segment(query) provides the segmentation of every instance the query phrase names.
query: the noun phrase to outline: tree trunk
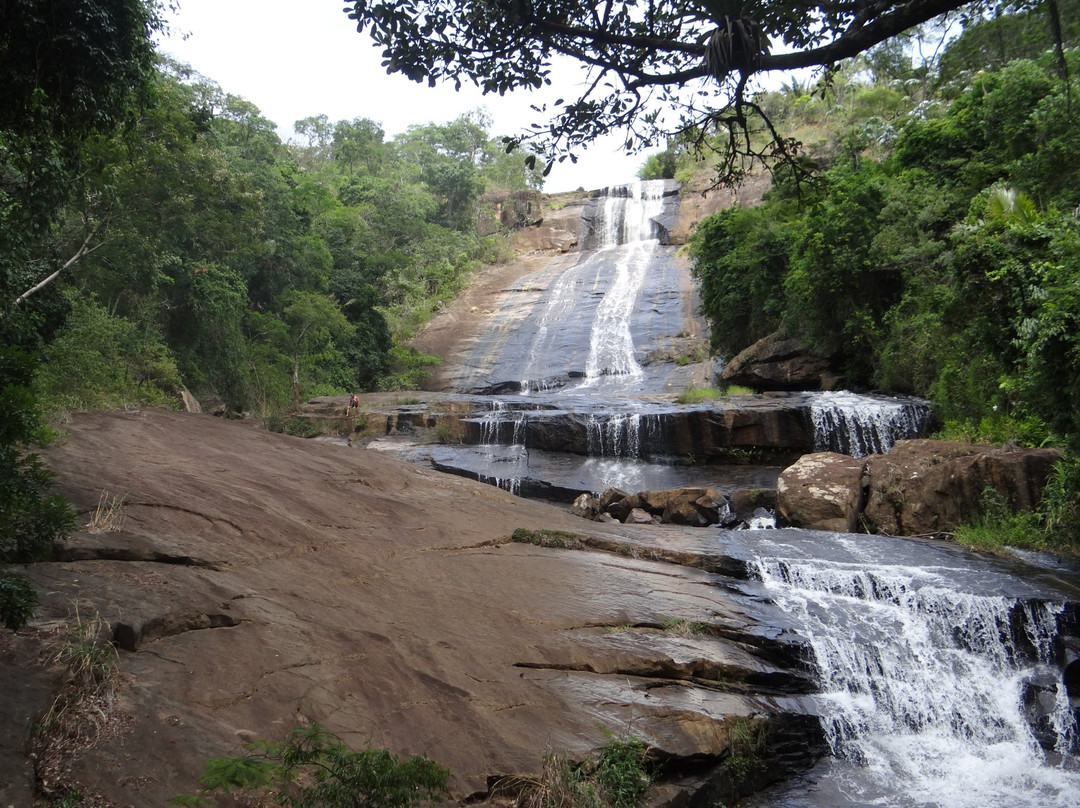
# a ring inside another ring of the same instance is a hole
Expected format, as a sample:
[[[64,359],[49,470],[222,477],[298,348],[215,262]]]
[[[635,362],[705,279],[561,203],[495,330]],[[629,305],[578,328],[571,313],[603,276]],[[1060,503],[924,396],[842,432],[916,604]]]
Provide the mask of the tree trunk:
[[[292,378],[294,412],[300,412],[299,380],[299,367],[300,361],[299,350],[294,355],[293,371]]]

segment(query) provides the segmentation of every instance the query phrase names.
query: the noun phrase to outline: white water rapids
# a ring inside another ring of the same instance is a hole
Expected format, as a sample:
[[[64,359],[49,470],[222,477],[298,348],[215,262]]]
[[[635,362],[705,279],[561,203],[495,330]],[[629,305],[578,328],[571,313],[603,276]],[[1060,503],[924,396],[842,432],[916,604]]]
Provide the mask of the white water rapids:
[[[763,549],[754,564],[769,598],[794,619],[798,633],[809,641],[820,684],[819,711],[834,757],[809,778],[753,800],[754,806],[888,806],[894,808],[1074,808],[1080,804],[1080,763],[1075,756],[1079,739],[1054,653],[1062,604],[993,593],[1017,585],[991,571],[972,572],[959,559],[910,542],[911,557],[879,559],[875,551],[888,545],[876,537],[829,534],[844,551],[827,561],[784,546],[784,531],[772,531],[769,536],[776,544]],[[1024,707],[1039,693],[1044,732],[1054,738],[1054,749],[1046,750],[1038,742]]]

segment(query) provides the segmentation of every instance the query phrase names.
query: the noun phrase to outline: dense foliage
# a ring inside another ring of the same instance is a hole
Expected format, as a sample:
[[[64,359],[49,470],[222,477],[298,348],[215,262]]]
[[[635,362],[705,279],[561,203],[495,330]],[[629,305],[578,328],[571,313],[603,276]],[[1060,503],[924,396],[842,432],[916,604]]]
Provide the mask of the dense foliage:
[[[507,157],[486,132],[487,120],[474,112],[448,124],[416,126],[389,142],[376,122],[365,119],[330,123],[323,115],[296,122],[297,142],[286,144],[255,107],[181,66],[163,64],[149,76],[147,98],[124,127],[87,137],[79,146],[82,175],[52,224],[30,247],[24,289],[49,275],[63,257],[83,252],[54,282],[13,309],[7,322],[21,322],[49,358],[39,377],[39,390],[54,405],[75,408],[174,401],[184,385],[204,401],[218,399],[234,411],[278,412],[314,394],[414,384],[424,361],[400,347],[441,303],[459,292],[475,265],[499,258],[497,226],[478,236],[485,191],[525,190],[539,182],[520,156]],[[49,316],[67,325],[55,334],[39,327]]]
[[[726,210],[701,225],[692,246],[715,346],[728,357],[771,331],[782,330],[835,362],[850,387],[916,394],[930,398],[955,433],[1031,444],[1060,443],[1080,450],[1080,227],[1075,212],[1080,204],[1080,153],[1074,80],[1061,77],[1048,33],[1038,59],[1017,59],[985,71],[967,37],[980,41],[985,33],[976,26],[946,52],[950,75],[917,74],[902,60],[887,68],[853,70],[820,95],[794,85],[760,100],[775,116],[815,139],[814,153],[821,167],[817,183],[798,194],[782,173],[763,206]],[[1065,460],[1049,516],[1057,531],[1079,544],[1076,460]],[[1080,55],[1065,49],[1069,75],[1075,75]],[[1012,23],[1026,31],[1031,18],[1017,18]]]
[[[499,225],[484,194],[525,193],[540,186],[540,174],[489,136],[485,117],[474,112],[447,123],[415,126],[391,141],[372,119],[331,122],[319,115],[295,123],[296,140],[285,143],[257,108],[180,65],[160,62],[151,37],[163,27],[159,0],[0,0],[0,337],[5,426],[0,435],[0,564],[39,559],[71,524],[70,513],[47,494],[49,476],[30,451],[43,438],[42,412],[128,405],[178,406],[182,390],[235,412],[279,413],[316,394],[416,385],[433,360],[406,347],[405,342],[441,303],[457,295],[475,266],[500,258]],[[7,574],[0,582],[0,609],[7,624],[18,625],[29,612],[33,593]]]
[[[403,760],[383,748],[369,747],[354,752],[317,723],[307,727],[296,727],[285,742],[261,742],[251,745],[248,755],[213,759],[207,762],[201,782],[203,793],[238,791],[258,800],[258,805],[274,805],[289,808],[409,808],[441,802],[447,792],[448,771],[426,757],[418,756]],[[178,796],[172,804],[193,806],[209,804],[203,794]]]
[[[75,515],[61,496],[47,494],[53,475],[29,449],[32,445],[46,443],[48,436],[30,386],[34,364],[31,358],[16,348],[0,348],[0,435],[0,566],[0,603],[0,623],[11,629],[21,628],[33,613],[37,598],[33,588],[24,577],[5,567],[10,564],[40,561],[51,556],[53,542],[65,536],[74,527]]]

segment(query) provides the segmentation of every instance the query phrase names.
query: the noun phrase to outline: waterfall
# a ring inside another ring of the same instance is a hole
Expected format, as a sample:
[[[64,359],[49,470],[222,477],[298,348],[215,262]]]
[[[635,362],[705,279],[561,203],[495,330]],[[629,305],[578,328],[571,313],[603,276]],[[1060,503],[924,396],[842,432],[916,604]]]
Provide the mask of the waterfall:
[[[1075,757],[1080,741],[1054,648],[1064,609],[1062,602],[986,593],[1003,585],[986,581],[987,572],[955,571],[953,561],[915,550],[914,558],[875,561],[876,547],[860,548],[860,558],[826,561],[789,554],[790,542],[755,560],[757,574],[771,599],[801,625],[797,632],[809,641],[820,684],[819,706],[822,723],[838,764],[839,785],[826,802],[805,801],[797,804],[838,806],[871,805],[975,808],[998,805],[1014,808],[1063,808],[1075,806],[1080,790],[1080,765]],[[978,588],[960,583],[965,575],[984,579]],[[853,547],[869,537],[840,538]],[[794,805],[787,795],[771,805]]]
[[[642,438],[653,436],[660,429],[660,420],[657,416],[638,413],[613,413],[601,416],[590,414],[586,419],[587,447],[589,456],[605,458],[643,458]]]
[[[925,435],[932,417],[929,406],[924,402],[877,396],[858,395],[845,391],[816,394],[810,406],[815,435],[815,450],[820,451],[833,451],[857,457],[887,453],[897,440]]]
[[[597,306],[591,329],[589,351],[585,367],[585,386],[590,386],[603,376],[641,377],[643,372],[635,357],[635,348],[630,326],[635,304],[645,279],[651,259],[657,245],[654,220],[663,210],[664,181],[649,181],[608,190],[602,206],[602,213],[594,226],[599,236],[598,249],[614,263],[610,281]]]
[[[491,408],[480,420],[480,444],[484,445],[508,443],[502,439],[504,425],[508,423],[512,425],[510,446],[522,445],[524,441],[525,426],[527,421],[527,411],[522,409],[511,409],[505,401],[497,400],[491,400]]]

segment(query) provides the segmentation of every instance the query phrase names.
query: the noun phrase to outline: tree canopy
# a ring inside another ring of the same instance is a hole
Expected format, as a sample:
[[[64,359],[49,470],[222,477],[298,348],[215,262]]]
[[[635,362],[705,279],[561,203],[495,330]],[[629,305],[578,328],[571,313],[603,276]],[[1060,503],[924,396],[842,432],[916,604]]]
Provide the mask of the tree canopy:
[[[729,151],[738,156],[792,158],[795,144],[773,130],[765,149],[755,151],[746,135],[748,116],[757,111],[748,82],[756,74],[813,67],[826,68],[942,15],[962,9],[978,17],[982,12],[1032,5],[1024,2],[976,3],[953,0],[611,0],[593,4],[562,0],[535,4],[532,0],[357,0],[346,5],[348,16],[382,48],[386,71],[402,73],[416,82],[473,82],[485,92],[502,94],[517,88],[537,88],[549,83],[554,57],[569,57],[588,68],[588,78],[577,100],[557,101],[549,122],[535,124],[529,138],[545,156],[562,159],[590,140],[613,131],[624,132],[626,149],[652,146],[678,131],[694,127],[719,128],[732,134]]]

